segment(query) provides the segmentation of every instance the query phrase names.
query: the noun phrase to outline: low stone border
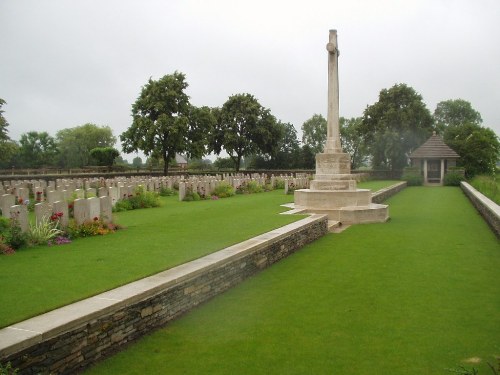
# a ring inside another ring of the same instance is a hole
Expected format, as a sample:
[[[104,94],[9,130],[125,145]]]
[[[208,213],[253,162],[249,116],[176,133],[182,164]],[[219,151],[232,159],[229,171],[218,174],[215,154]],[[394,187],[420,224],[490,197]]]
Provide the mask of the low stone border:
[[[373,193],[372,194],[372,202],[375,203],[379,204],[396,194],[408,186],[406,181],[402,181],[402,182],[397,183],[386,188],[381,189]]]
[[[0,363],[4,364],[10,361],[13,367],[21,369],[19,374],[49,374],[72,373],[81,371],[97,361],[117,351],[124,345],[162,326],[198,305],[236,285],[254,274],[291,254],[307,244],[328,233],[327,215],[313,215],[306,218],[206,256],[160,273],[13,325],[0,330]]]
[[[461,186],[462,190],[477,210],[485,220],[492,229],[496,236],[500,239],[500,206],[484,195],[475,189],[468,183],[462,181]]]

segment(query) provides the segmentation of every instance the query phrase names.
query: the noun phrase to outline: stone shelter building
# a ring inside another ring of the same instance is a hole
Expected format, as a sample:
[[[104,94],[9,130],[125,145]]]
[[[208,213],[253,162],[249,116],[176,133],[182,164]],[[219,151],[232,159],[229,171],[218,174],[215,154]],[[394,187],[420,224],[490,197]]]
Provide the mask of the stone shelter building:
[[[443,185],[444,177],[450,168],[456,166],[456,162],[459,156],[455,151],[445,144],[442,138],[433,131],[433,135],[422,145],[410,154],[411,166],[418,168],[422,171],[424,181],[424,185]]]

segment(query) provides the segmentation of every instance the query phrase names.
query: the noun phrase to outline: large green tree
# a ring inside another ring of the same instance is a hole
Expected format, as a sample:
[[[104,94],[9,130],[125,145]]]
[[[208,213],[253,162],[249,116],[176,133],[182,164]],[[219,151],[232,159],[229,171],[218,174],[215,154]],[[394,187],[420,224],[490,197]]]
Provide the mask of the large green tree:
[[[148,83],[142,87],[140,95],[132,106],[132,114],[133,120],[132,124],[120,137],[122,144],[123,151],[127,153],[143,151],[145,155],[163,160],[164,175],[168,174],[169,162],[174,158],[176,153],[187,153],[193,157],[202,157],[206,151],[205,145],[206,139],[204,135],[210,132],[211,122],[215,123],[212,112],[206,107],[198,109],[190,105],[189,98],[185,91],[188,86],[184,74],[176,71],[172,74],[166,75],[158,80],[149,79]]]
[[[465,167],[466,176],[469,178],[479,174],[485,174],[494,175],[497,162],[500,156],[500,142],[498,137],[493,130],[481,126],[477,124],[467,123],[456,125],[446,127],[444,133],[444,141],[461,156],[457,165]]]
[[[470,124],[481,125],[482,121],[480,113],[473,108],[470,102],[460,99],[449,99],[451,100],[442,101],[438,103],[433,115],[436,126],[441,134],[447,126],[457,126],[465,124]]]
[[[9,124],[5,118],[3,114],[2,106],[7,102],[0,97],[0,165],[3,167],[19,166],[19,159],[14,157],[18,154],[18,145],[8,137],[8,129]]]
[[[90,154],[91,150],[97,147],[111,147],[115,144],[116,140],[109,126],[99,126],[88,122],[87,124],[71,128],[63,129],[57,132],[56,137],[60,157],[58,162],[62,167],[71,168],[87,166],[92,162]]]
[[[482,120],[480,113],[472,107],[471,103],[462,99],[452,99],[439,102],[434,112],[434,117],[437,127],[443,135],[444,141],[460,155],[458,165],[464,167],[468,178],[478,174],[493,174],[499,157],[500,147],[500,143],[498,137],[493,130],[481,126]]]
[[[211,141],[211,150],[218,155],[224,149],[233,161],[236,170],[238,171],[241,163],[242,157],[254,154],[262,154],[274,156],[277,151],[280,138],[281,140],[283,128],[279,126],[275,118],[270,112],[270,110],[265,108],[259,103],[255,97],[249,94],[237,94],[230,97],[217,112],[217,123]]]
[[[282,136],[278,143],[278,150],[272,158],[268,155],[255,155],[252,163],[252,167],[258,169],[294,169],[299,168],[301,163],[300,146],[297,136],[297,132],[294,126],[289,123],[278,122],[278,126],[282,128],[281,132]]]
[[[19,143],[20,147],[19,152],[22,167],[35,168],[51,166],[55,164],[58,151],[55,138],[51,136],[46,132],[30,131],[21,135]]]
[[[2,106],[7,103],[4,99],[0,98],[0,142],[3,141],[7,141],[11,139],[7,136],[8,130],[7,128],[9,125],[3,114],[5,110],[2,110]]]
[[[90,151],[90,155],[97,163],[97,165],[111,167],[113,164],[116,158],[120,155],[119,151],[112,147],[96,147]]]
[[[302,142],[304,145],[308,145],[314,154],[322,153],[327,135],[327,120],[320,114],[314,114],[311,118],[304,122],[302,126]]]
[[[304,144],[301,149],[300,156],[301,154],[301,162],[299,167],[301,168],[308,169],[315,169],[315,165],[316,161],[315,158],[315,154],[311,148],[308,144]]]
[[[294,169],[300,167],[300,146],[296,130],[292,123],[283,123],[279,122],[279,124],[282,128],[282,136],[279,142],[278,147],[278,151],[273,158],[273,168],[282,169]]]
[[[398,171],[407,165],[409,153],[424,142],[433,133],[433,119],[422,98],[414,89],[404,84],[397,84],[390,88],[381,90],[378,101],[365,109],[362,123],[359,128],[359,133],[364,139],[364,144],[372,159],[372,165],[376,168],[380,167]]]
[[[367,156],[366,148],[364,142],[364,136],[359,130],[362,125],[362,118],[360,117],[352,118],[348,119],[340,116],[340,137],[343,151],[349,154],[351,159],[351,168],[356,169],[362,166]]]

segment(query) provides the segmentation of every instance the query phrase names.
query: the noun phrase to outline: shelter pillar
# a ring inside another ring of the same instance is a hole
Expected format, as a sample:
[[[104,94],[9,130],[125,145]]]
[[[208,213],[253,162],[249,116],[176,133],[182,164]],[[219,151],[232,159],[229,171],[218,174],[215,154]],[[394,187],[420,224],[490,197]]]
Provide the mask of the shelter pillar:
[[[427,182],[427,159],[424,159],[424,184],[428,183]]]

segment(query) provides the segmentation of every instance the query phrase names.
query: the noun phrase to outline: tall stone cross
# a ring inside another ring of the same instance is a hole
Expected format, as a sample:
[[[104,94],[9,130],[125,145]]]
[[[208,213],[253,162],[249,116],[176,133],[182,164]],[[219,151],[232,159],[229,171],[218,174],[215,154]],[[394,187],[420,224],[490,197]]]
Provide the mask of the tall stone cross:
[[[340,139],[339,116],[339,93],[338,70],[338,58],[339,54],[337,42],[337,30],[329,30],[329,42],[326,46],[328,53],[328,101],[327,124],[327,138],[323,153],[341,153],[342,151]]]

